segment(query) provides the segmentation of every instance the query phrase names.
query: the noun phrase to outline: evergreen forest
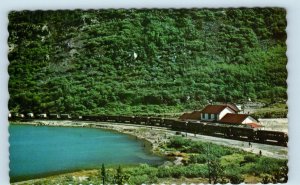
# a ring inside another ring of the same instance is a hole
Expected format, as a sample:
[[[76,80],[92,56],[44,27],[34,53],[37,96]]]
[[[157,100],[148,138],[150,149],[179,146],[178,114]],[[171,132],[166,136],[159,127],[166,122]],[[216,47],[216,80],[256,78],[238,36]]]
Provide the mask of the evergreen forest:
[[[10,76],[9,85],[10,98],[9,103],[9,110],[15,112],[54,113],[69,113],[74,115],[87,114],[159,114],[180,112],[191,110],[200,109],[210,102],[228,102],[241,103],[246,101],[263,102],[267,105],[286,101],[287,97],[286,42],[287,35],[285,30],[287,25],[285,9],[279,8],[231,8],[229,9],[123,9],[89,10],[27,11],[13,11],[9,13],[8,38],[9,51],[8,55],[9,63],[8,72]]]

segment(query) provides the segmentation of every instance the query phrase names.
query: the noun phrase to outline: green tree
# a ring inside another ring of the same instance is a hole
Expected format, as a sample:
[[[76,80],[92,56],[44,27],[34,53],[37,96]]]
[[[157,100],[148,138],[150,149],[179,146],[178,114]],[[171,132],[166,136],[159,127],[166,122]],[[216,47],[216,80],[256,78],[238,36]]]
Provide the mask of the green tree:
[[[220,161],[217,159],[213,159],[215,160],[210,160],[208,161],[209,177],[209,183],[215,184],[219,182],[220,182],[220,181],[223,177],[224,173],[224,169],[221,165]]]
[[[106,170],[104,164],[102,164],[101,170],[101,174],[102,184],[105,185],[107,178]]]
[[[120,165],[119,166],[116,171],[116,175],[114,177],[114,183],[118,185],[124,185],[126,183],[129,178],[129,176],[124,173]]]

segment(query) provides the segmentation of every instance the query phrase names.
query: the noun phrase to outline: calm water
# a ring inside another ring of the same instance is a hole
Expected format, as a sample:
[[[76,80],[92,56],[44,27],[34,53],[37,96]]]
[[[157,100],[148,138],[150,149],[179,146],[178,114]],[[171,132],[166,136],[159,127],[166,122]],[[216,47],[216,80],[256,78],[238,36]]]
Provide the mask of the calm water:
[[[12,181],[16,181],[34,178],[35,177],[44,176],[48,174],[53,174],[65,171],[70,171],[80,169],[100,168],[101,164],[129,164],[146,163],[157,164],[161,163],[163,159],[153,155],[146,151],[141,141],[138,141],[127,135],[98,129],[88,128],[54,127],[22,125],[11,125],[9,129],[10,135],[10,176]]]

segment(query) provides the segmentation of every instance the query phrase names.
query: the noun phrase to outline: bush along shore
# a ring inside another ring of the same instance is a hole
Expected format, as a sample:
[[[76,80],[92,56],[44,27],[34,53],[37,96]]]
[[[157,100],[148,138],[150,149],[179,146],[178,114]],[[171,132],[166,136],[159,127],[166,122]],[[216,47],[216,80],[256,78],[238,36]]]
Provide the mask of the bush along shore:
[[[181,135],[177,136],[170,132],[162,129],[157,130],[151,127],[117,126],[112,126],[112,124],[102,124],[100,128],[110,129],[133,135],[138,138],[143,139],[150,142],[152,146],[152,151],[157,154],[164,156],[169,160],[159,166],[153,166],[146,164],[141,164],[134,166],[125,166],[121,164],[116,166],[112,166],[108,164],[100,164],[98,169],[81,171],[21,182],[13,183],[19,185],[26,184],[100,184],[104,182],[104,184],[140,184],[163,183],[167,184],[176,183],[231,183],[235,184],[244,182],[247,183],[282,183],[287,182],[287,172],[288,174],[287,160],[283,159],[276,159],[246,152],[240,149],[217,145],[212,143],[189,139]],[[49,125],[62,126],[60,122],[49,122]],[[37,121],[30,124],[37,124]],[[80,125],[80,122],[74,125]]]

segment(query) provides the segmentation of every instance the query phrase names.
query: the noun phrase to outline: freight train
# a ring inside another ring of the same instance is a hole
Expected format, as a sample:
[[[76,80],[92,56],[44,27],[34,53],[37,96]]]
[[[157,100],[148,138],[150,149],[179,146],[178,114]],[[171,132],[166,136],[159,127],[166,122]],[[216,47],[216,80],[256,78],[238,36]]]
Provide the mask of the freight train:
[[[36,115],[38,119],[45,119],[68,120],[87,121],[102,122],[121,123],[143,125],[162,127],[168,128],[177,131],[211,136],[220,137],[251,142],[270,144],[283,146],[287,146],[288,138],[287,134],[283,132],[262,130],[258,130],[250,128],[229,126],[225,125],[217,125],[210,123],[206,122],[194,121],[184,121],[176,119],[172,119],[156,117],[138,116],[124,116],[102,115],[87,115],[76,117],[72,117],[67,114],[46,114],[39,114],[43,116]],[[29,120],[35,118],[26,116],[25,118],[16,118],[22,120],[26,119]],[[9,118],[14,120],[14,117]]]

